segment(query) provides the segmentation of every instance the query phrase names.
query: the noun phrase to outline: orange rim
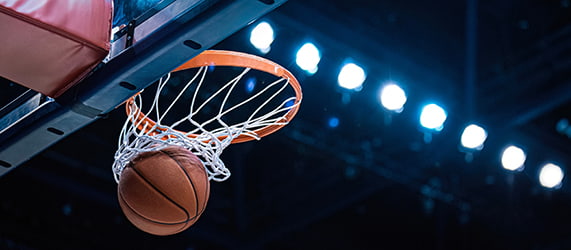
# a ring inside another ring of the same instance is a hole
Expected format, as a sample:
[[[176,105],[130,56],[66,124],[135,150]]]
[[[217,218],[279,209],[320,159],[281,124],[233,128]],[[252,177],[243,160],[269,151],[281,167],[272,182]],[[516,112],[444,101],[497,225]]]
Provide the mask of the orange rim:
[[[253,55],[239,52],[218,50],[207,50],[188,61],[171,72],[175,72],[187,69],[205,66],[232,66],[245,68],[249,68],[265,72],[283,78],[287,79],[290,85],[295,91],[296,98],[292,107],[285,115],[283,119],[278,123],[286,123],[279,125],[271,125],[258,129],[254,131],[259,138],[263,137],[273,133],[285,126],[297,114],[302,97],[301,87],[297,79],[285,68],[267,59]],[[126,111],[128,116],[132,111],[138,113],[132,122],[139,124],[137,128],[151,135],[155,135],[167,129],[157,127],[151,130],[149,127],[155,127],[156,122],[148,117],[139,109],[134,100],[138,94],[128,99],[126,103]],[[250,141],[255,139],[254,137],[242,134],[232,140],[232,143],[238,143]],[[189,133],[188,137],[195,138],[199,135]],[[220,136],[221,140],[228,136]],[[174,130],[183,133],[188,133],[182,131]],[[147,123],[147,126],[142,125]]]

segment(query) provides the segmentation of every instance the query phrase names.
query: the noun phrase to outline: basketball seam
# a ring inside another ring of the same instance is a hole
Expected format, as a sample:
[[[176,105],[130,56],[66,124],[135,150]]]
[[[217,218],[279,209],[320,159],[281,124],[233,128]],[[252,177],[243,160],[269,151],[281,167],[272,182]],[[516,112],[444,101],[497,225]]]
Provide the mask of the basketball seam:
[[[194,196],[196,203],[196,210],[197,212],[191,219],[190,216],[187,216],[188,220],[186,221],[188,222],[197,218],[201,215],[204,210],[206,206],[204,206],[201,210],[199,207],[200,202],[195,185],[187,172],[181,165],[179,161],[173,157],[172,156],[169,152],[166,152],[162,150],[160,150],[160,152],[166,155],[170,158],[176,162],[179,167],[185,174],[187,178],[193,189]]]
[[[124,203],[127,207],[127,208],[144,220],[154,223],[164,225],[174,225],[185,224],[185,228],[188,221],[183,221],[179,222],[171,223],[162,222],[153,220],[145,217],[135,210],[127,201],[119,191],[119,197]],[[182,231],[180,230],[176,231],[178,232]]]
[[[190,216],[188,212],[184,207],[180,205],[156,187],[135,168],[133,164],[131,167],[137,175],[143,179],[143,181],[144,181],[156,191],[173,204],[182,210],[186,215],[187,219],[183,221],[175,223],[174,224],[182,223],[187,222],[190,220]],[[154,223],[154,220],[148,219],[149,221],[153,221]],[[156,223],[160,223],[162,222],[158,222]],[[141,215],[138,213],[137,213],[137,214]],[[142,214],[141,217],[143,217]],[[177,164],[178,166],[178,161]]]
[[[132,168],[136,174],[140,177],[155,190],[173,204],[183,210],[187,216],[187,219],[183,221],[171,223],[162,222],[153,220],[146,217],[141,214],[134,209],[127,201],[120,192],[119,195],[121,199],[129,210],[130,210],[145,221],[162,225],[184,225],[179,229],[172,232],[173,233],[178,233],[184,231],[187,227],[188,223],[194,223],[202,214],[206,210],[206,205],[204,205],[202,209],[199,210],[200,203],[198,197],[197,191],[194,183],[190,177],[189,174],[173,156],[167,152],[161,151],[155,151],[154,155],[159,152],[164,154],[176,162],[179,167],[185,174],[191,185],[193,189],[194,196],[197,202],[196,209],[197,213],[192,217],[190,217],[189,212],[177,203],[171,199],[158,189],[146,178],[135,168],[133,162],[129,162],[127,166]],[[205,188],[205,203],[208,201],[209,192],[209,188]],[[139,161],[143,161],[147,159],[147,157],[143,158],[140,158]]]

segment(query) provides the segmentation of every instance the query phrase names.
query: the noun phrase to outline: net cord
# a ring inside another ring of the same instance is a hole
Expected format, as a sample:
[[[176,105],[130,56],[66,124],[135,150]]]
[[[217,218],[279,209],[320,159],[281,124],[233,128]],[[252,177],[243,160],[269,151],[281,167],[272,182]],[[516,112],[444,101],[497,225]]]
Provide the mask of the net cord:
[[[282,77],[272,82],[242,102],[226,108],[228,102],[237,85],[251,69],[245,67],[242,72],[225,84],[202,103],[198,103],[197,98],[208,73],[208,66],[199,67],[195,74],[185,85],[180,92],[162,114],[159,107],[161,93],[171,78],[170,73],[160,79],[149,112],[144,113],[144,119],[150,114],[156,115],[156,123],[152,126],[143,119],[138,120],[134,119],[142,114],[141,108],[132,108],[122,128],[118,142],[118,149],[115,155],[115,161],[112,168],[116,182],[120,180],[121,173],[131,160],[140,153],[162,149],[171,145],[181,146],[193,152],[202,160],[208,175],[209,180],[224,181],[230,177],[230,172],[226,167],[220,157],[224,149],[231,144],[233,139],[243,134],[257,140],[261,139],[254,130],[273,125],[283,125],[287,124],[285,113],[300,103],[298,102],[288,106],[290,102],[295,101],[296,97],[289,97],[274,107],[270,107],[271,111],[262,115],[257,114],[275,99],[289,86],[289,79]],[[223,120],[224,116],[241,107],[249,102],[258,98],[263,94],[276,88],[275,92],[249,115],[245,121],[229,125]],[[189,106],[189,114],[171,124],[163,124],[163,120],[193,83],[196,87]],[[203,122],[198,122],[192,118],[197,114],[217,96],[221,95],[226,91],[217,114],[213,117]],[[186,121],[196,127],[188,132],[182,132],[174,129]],[[142,107],[142,97],[138,94],[134,99],[133,106]],[[218,122],[220,127],[209,130],[204,128],[214,122]]]

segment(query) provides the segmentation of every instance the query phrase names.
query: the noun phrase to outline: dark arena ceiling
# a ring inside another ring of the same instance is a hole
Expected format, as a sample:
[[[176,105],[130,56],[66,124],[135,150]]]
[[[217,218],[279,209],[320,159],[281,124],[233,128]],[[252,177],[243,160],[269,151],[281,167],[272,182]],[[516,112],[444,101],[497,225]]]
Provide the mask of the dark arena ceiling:
[[[557,163],[565,174],[571,170],[571,130],[564,125],[571,117],[571,0],[513,0],[349,1],[291,0],[213,47],[263,55],[289,69],[302,83],[304,98],[300,111],[290,125],[262,140],[229,146],[221,156],[233,174],[227,182],[211,182],[211,195],[206,211],[196,224],[180,234],[163,237],[146,234],[130,224],[119,208],[111,167],[125,113],[121,107],[57,143],[0,179],[0,249],[388,249],[571,249],[571,184],[565,175],[559,188],[552,189],[541,187],[538,177],[540,166],[547,162]],[[430,102],[440,103],[449,114],[443,129],[427,144],[418,121],[422,106]],[[390,114],[379,103],[378,92],[388,80],[400,84],[407,93],[408,100],[400,114]],[[359,63],[368,73],[360,91],[347,91],[337,86],[337,73],[347,59]],[[320,49],[322,57],[318,71],[310,76],[295,64],[295,51],[305,42],[312,42]],[[463,127],[472,122],[482,125],[489,133],[482,151],[468,153],[459,146]],[[275,31],[275,39],[268,54],[262,54],[249,43],[250,31],[260,20],[270,23]],[[517,173],[502,169],[501,151],[509,144],[519,145],[528,153],[525,168]],[[0,94],[3,105],[23,89],[4,80]]]

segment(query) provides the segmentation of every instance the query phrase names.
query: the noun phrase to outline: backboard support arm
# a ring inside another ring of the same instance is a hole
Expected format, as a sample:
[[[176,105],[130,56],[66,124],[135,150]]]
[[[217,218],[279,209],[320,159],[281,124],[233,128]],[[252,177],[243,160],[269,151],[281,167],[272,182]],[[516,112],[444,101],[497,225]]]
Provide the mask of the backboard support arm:
[[[206,1],[185,1],[193,4],[184,6],[185,0],[176,0],[171,3],[172,6],[185,7],[176,11],[167,7],[162,10],[170,10],[172,15],[167,23],[158,23],[156,28],[137,40],[137,28],[135,28],[135,41],[132,46],[111,53],[110,58],[89,76],[60,97],[35,107],[36,115],[18,118],[23,126],[10,126],[10,135],[5,137],[0,134],[0,176],[7,173],[66,136],[89,124],[111,111],[170,71],[244,27],[284,3],[287,0],[264,1],[243,0],[210,2]],[[156,15],[166,15],[160,10]],[[114,41],[118,42],[124,37],[120,37]],[[29,119],[34,119],[32,123]]]

